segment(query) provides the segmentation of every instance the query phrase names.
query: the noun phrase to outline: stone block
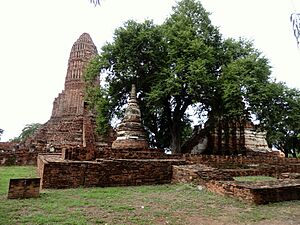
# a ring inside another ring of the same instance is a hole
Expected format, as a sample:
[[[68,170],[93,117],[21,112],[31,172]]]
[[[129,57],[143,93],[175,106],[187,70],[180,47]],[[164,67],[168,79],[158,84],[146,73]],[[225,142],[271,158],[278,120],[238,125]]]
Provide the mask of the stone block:
[[[39,197],[40,191],[40,178],[21,178],[17,179],[10,179],[8,194],[8,199],[14,199],[31,198],[35,198]]]

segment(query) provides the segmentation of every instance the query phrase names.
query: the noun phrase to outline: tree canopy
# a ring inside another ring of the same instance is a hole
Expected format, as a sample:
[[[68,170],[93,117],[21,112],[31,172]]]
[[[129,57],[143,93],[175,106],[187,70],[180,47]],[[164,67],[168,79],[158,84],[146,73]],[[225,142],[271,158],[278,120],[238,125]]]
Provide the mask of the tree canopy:
[[[136,85],[144,125],[146,126],[151,144],[161,148],[171,148],[173,153],[180,153],[183,140],[191,133],[190,109],[192,108],[196,111],[196,115],[207,115],[209,124],[213,126],[221,120],[237,120],[255,115],[261,119],[267,112],[262,102],[269,102],[272,95],[271,89],[273,84],[270,79],[270,68],[268,60],[253,46],[252,42],[242,39],[237,40],[223,38],[217,27],[213,26],[209,18],[209,14],[197,0],[181,0],[173,9],[173,13],[160,25],[155,25],[150,19],[140,23],[131,20],[126,22],[123,27],[116,29],[113,42],[105,44],[100,55],[89,65],[85,76],[87,84],[87,100],[98,113],[98,130],[104,133],[115,116],[121,117],[132,83]],[[92,84],[102,70],[102,83],[106,83],[100,89]]]
[[[300,91],[296,89],[287,87],[284,83],[271,82],[264,88],[266,96],[266,98],[260,102],[261,106],[257,114],[261,127],[267,130],[267,140],[270,146],[273,146],[285,153],[285,155],[292,154],[295,158],[297,153],[300,149],[300,141],[299,137],[300,133]]]

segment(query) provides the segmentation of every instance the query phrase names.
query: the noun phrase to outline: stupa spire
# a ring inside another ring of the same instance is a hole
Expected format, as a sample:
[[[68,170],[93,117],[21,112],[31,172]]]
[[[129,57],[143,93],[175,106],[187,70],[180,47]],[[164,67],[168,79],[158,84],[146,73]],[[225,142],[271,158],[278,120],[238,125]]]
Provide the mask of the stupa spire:
[[[128,101],[137,101],[137,99],[136,88],[134,84],[132,84],[131,92],[130,96],[130,100]]]
[[[140,110],[137,99],[136,88],[133,83],[131,90],[127,108],[126,108],[124,117],[122,121],[119,125],[117,129],[117,138],[112,144],[112,149],[123,149],[142,150],[148,148],[148,143],[146,137],[145,131],[142,124]]]

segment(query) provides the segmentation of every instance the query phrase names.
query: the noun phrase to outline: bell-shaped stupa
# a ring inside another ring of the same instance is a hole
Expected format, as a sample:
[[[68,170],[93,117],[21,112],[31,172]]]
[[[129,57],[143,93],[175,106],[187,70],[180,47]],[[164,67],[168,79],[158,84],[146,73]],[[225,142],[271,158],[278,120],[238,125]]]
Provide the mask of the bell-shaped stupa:
[[[122,121],[119,125],[117,129],[117,138],[112,144],[112,149],[122,149],[143,150],[148,149],[148,143],[146,137],[145,131],[141,119],[141,115],[137,99],[136,88],[134,84],[132,86],[130,97],[127,108],[126,108],[124,117]]]

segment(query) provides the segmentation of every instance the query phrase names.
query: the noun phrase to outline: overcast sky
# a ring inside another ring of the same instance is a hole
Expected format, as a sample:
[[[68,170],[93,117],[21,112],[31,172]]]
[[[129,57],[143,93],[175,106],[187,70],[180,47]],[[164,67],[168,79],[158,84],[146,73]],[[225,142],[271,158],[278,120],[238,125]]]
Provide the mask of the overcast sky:
[[[44,123],[50,118],[53,100],[63,89],[69,55],[72,45],[83,32],[89,33],[98,49],[106,42],[111,42],[114,30],[122,25],[127,19],[133,19],[141,22],[145,19],[153,19],[156,24],[162,23],[171,12],[176,0],[104,0],[101,7],[95,7],[86,0],[17,0],[7,1],[1,0],[0,5],[0,94],[1,98],[0,126],[4,131],[1,141],[5,141],[19,135],[24,125],[32,123]],[[300,52],[297,46],[289,19],[290,14],[296,11],[300,13],[300,1],[287,0],[201,0],[202,4],[211,14],[211,19],[214,25],[218,26],[224,37],[243,37],[253,40],[256,48],[260,49],[269,60],[272,67],[272,76],[278,80],[286,82],[290,87],[300,88],[299,68],[300,58]]]

